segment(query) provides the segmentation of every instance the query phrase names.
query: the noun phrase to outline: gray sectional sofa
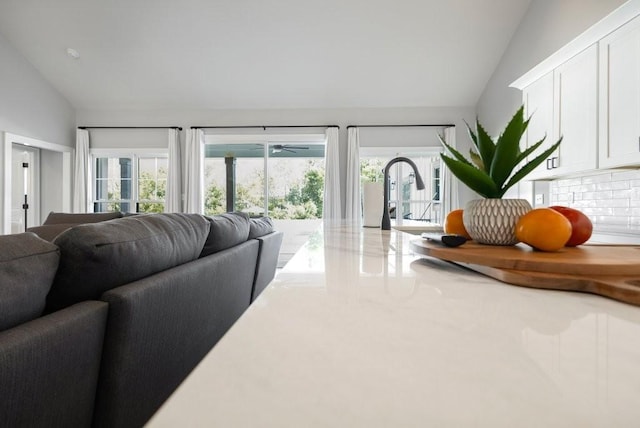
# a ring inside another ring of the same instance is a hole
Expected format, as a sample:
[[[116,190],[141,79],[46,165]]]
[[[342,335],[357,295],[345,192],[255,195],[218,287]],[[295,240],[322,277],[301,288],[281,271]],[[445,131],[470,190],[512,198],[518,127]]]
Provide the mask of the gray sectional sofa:
[[[0,236],[0,398],[0,426],[95,427],[133,427],[143,425],[263,290],[274,277],[277,257],[282,241],[282,232],[274,231],[270,219],[251,219],[239,212],[210,217],[193,214],[154,214],[113,218],[67,214],[52,214],[44,225],[23,234]]]

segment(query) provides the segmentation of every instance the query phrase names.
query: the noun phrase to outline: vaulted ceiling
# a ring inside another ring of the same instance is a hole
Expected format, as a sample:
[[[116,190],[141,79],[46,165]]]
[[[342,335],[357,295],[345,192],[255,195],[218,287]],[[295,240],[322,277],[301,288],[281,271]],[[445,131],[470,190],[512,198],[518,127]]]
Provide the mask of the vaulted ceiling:
[[[78,109],[220,109],[474,106],[491,76],[531,0],[148,0],[1,0],[0,5],[0,33],[58,90]],[[68,47],[81,54],[76,60],[67,54]]]

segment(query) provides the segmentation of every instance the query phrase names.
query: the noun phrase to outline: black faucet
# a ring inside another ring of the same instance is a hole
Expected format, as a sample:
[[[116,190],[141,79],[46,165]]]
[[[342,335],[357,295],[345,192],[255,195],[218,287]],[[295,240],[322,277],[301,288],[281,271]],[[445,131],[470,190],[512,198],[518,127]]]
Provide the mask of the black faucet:
[[[417,167],[413,161],[405,157],[396,157],[387,163],[383,171],[384,175],[384,202],[383,215],[381,225],[381,230],[390,230],[391,226],[388,203],[389,205],[389,187],[388,180],[389,170],[392,165],[399,162],[406,162],[412,167],[415,174],[416,184],[417,189],[422,190],[426,188],[422,178],[419,173]]]

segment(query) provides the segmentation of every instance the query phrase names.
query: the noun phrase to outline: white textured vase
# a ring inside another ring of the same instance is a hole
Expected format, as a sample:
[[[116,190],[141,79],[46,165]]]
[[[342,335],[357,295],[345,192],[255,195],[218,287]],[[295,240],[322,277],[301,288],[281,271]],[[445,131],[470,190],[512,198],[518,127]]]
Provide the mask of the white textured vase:
[[[478,199],[467,202],[463,214],[463,223],[467,231],[474,241],[484,244],[493,245],[515,245],[518,241],[515,236],[515,227],[519,218],[532,209],[528,201],[523,199]]]
[[[381,228],[381,221],[384,207],[383,186],[383,182],[368,182],[363,184],[363,227],[374,227]]]

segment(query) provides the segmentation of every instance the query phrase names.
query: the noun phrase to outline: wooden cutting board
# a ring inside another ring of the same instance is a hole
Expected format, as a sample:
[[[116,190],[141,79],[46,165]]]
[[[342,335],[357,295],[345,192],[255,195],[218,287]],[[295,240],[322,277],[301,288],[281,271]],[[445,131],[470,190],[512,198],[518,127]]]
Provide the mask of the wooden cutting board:
[[[455,263],[503,282],[526,287],[571,291],[585,292],[599,295],[635,305],[640,306],[640,276],[588,276],[538,272],[494,268],[486,266],[461,263]]]
[[[478,244],[470,241],[459,247],[451,248],[421,238],[411,241],[410,246],[417,253],[450,261],[480,265],[504,269],[562,274],[615,276],[634,275],[640,276],[640,246],[596,245],[584,245],[577,247],[567,247],[555,252],[545,252],[534,250],[524,243],[513,246],[495,246]]]
[[[557,252],[538,252],[523,244],[510,247],[482,245],[470,242],[455,248],[444,247],[423,239],[410,241],[411,248],[417,253],[450,261],[506,283],[528,287],[592,293],[640,306],[640,247],[636,246],[586,245],[574,248],[566,248]]]

